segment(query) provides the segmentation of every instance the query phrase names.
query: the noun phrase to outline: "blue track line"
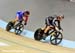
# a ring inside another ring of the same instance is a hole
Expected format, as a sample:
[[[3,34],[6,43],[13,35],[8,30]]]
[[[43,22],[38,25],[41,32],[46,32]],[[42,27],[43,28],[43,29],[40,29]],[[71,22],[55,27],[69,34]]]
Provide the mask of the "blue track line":
[[[72,41],[63,39],[62,43],[60,45],[64,47],[73,48],[75,48],[75,41]],[[24,30],[22,34],[21,35],[29,38],[34,39],[34,32],[28,30]],[[7,23],[5,21],[1,20],[0,21],[0,27],[4,29],[6,28]],[[43,41],[48,43],[49,42],[49,38],[51,37],[47,37],[45,41]],[[13,33],[13,30],[12,31]]]

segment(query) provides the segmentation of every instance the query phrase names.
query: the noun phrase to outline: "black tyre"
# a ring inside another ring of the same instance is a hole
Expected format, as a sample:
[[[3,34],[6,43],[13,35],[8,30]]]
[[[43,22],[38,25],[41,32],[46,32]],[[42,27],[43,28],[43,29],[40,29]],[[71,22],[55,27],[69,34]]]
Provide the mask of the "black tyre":
[[[14,26],[15,30],[15,34],[18,35],[20,35],[22,32],[24,28],[23,24],[19,23]]]
[[[13,23],[11,22],[9,22],[6,27],[6,31],[10,31],[13,25]]]
[[[41,29],[41,28],[40,28],[36,30],[34,34],[34,39],[40,41],[41,40],[43,36],[42,37],[43,33]]]
[[[62,33],[58,32],[57,31],[57,35],[54,35],[50,37],[50,40],[51,44],[56,45],[60,44],[63,38],[63,37]]]

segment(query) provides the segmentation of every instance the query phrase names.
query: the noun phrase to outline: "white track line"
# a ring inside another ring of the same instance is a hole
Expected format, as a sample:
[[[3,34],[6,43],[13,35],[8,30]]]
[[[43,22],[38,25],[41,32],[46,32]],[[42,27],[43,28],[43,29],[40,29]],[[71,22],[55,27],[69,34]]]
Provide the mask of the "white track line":
[[[0,41],[0,46],[9,46],[7,43],[1,42]]]

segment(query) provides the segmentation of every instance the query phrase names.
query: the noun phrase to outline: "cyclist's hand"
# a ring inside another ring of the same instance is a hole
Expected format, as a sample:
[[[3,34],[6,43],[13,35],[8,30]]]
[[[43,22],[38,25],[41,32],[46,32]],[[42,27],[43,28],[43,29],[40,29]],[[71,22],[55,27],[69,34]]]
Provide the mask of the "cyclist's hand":
[[[56,25],[55,28],[58,32],[59,30],[59,29]]]
[[[61,28],[59,29],[63,31],[63,29]]]
[[[26,21],[24,24],[25,25],[27,25]]]

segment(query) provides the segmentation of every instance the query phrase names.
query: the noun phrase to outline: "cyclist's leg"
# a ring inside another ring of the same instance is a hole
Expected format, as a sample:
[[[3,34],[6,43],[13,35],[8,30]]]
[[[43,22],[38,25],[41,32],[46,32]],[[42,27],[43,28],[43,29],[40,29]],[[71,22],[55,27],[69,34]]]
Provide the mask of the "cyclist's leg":
[[[50,26],[46,26],[44,32],[43,36],[43,40],[45,40],[48,35],[47,34],[47,33],[50,28]]]
[[[44,30],[46,29],[46,24],[43,28],[40,29]]]
[[[48,25],[44,31],[44,34],[47,35],[48,35],[48,31],[55,28],[53,27],[55,26],[49,25]]]
[[[45,35],[48,31],[49,29],[50,31],[50,26],[47,26],[45,30],[44,31]]]
[[[20,19],[17,17],[13,20],[12,21],[13,25],[15,25],[15,23]]]

